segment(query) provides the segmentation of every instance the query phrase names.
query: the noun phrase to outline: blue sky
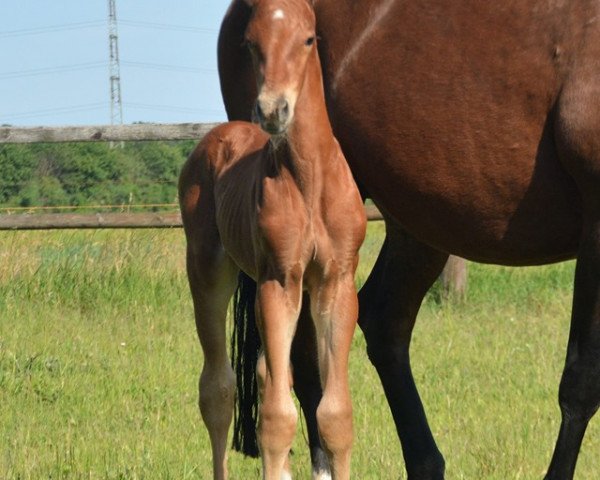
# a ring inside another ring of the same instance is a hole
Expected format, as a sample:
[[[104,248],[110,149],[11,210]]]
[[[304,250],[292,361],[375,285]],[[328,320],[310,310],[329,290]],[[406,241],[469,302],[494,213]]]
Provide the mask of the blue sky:
[[[108,12],[108,0],[0,0],[0,124],[26,125],[74,125],[110,123]],[[178,0],[170,2],[163,0],[116,0],[124,123],[141,122],[197,122],[226,120],[219,89],[216,65],[216,42],[220,23],[230,0]]]

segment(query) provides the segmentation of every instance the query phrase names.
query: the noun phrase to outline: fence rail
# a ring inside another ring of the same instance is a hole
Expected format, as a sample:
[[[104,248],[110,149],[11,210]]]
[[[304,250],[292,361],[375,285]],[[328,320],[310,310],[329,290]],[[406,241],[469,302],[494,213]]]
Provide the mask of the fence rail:
[[[66,213],[42,214],[10,214],[0,215],[0,230],[40,230],[63,229],[91,229],[108,228],[112,229],[121,228],[133,229],[152,228],[178,228],[182,227],[180,212],[126,213],[113,213],[80,214]],[[369,221],[382,220],[381,212],[374,206],[371,205],[364,207]]]
[[[61,229],[87,229],[110,228],[158,228],[181,227],[181,217],[179,213],[108,213],[86,214],[58,213],[54,214],[34,214],[0,215],[0,230],[38,230]]]
[[[218,123],[182,123],[180,124],[144,124],[122,125],[87,126],[41,127],[0,127],[0,144],[15,143],[23,144],[32,143],[96,142],[101,141],[162,141],[185,140],[199,140]]]

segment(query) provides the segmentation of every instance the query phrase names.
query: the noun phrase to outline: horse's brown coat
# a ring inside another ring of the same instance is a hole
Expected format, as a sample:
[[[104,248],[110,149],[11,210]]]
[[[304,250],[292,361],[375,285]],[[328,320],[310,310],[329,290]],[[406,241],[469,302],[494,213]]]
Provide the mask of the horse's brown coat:
[[[323,394],[314,413],[334,479],[349,479],[352,422],[348,380],[348,353],[359,310],[354,280],[359,248],[365,236],[366,219],[360,194],[330,125],[326,109],[319,60],[315,40],[315,18],[311,7],[305,1],[261,0],[251,4],[253,15],[244,33],[254,59],[255,76],[259,89],[257,112],[262,127],[246,122],[231,122],[215,128],[200,143],[183,168],[179,186],[182,215],[188,246],[187,263],[199,337],[206,358],[200,380],[200,408],[212,441],[214,478],[226,478],[225,446],[232,415],[234,386],[224,342],[226,310],[240,269],[257,281],[256,307],[257,323],[265,350],[258,360],[257,374],[261,400],[257,433],[265,479],[280,480],[289,474],[288,456],[298,417],[289,391],[292,384],[290,361],[292,341],[300,313],[304,290],[310,300]],[[271,138],[265,131],[279,135]]]
[[[585,426],[600,402],[600,289],[600,3],[595,0],[511,0],[490,3],[473,0],[407,2],[399,0],[315,0],[326,96],[332,126],[364,194],[373,198],[386,217],[388,235],[379,260],[361,295],[360,323],[367,337],[369,355],[379,372],[402,442],[409,478],[442,478],[444,463],[433,440],[411,375],[408,351],[412,329],[421,299],[439,272],[448,252],[478,261],[511,265],[532,265],[578,257],[571,336],[560,396],[563,424],[547,479],[571,478]],[[248,75],[248,57],[238,44],[248,18],[247,6],[235,0],[223,22],[219,46],[219,66],[223,94],[229,118],[247,118],[256,93]]]

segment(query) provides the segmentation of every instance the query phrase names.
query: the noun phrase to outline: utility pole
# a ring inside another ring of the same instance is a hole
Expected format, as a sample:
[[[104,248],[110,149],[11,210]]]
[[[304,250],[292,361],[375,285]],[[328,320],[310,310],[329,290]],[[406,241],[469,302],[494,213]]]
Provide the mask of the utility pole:
[[[120,78],[120,71],[118,47],[118,36],[116,10],[115,0],[108,0],[109,16],[108,22],[110,59],[109,64],[110,88],[110,106],[111,124],[123,124],[122,102]]]

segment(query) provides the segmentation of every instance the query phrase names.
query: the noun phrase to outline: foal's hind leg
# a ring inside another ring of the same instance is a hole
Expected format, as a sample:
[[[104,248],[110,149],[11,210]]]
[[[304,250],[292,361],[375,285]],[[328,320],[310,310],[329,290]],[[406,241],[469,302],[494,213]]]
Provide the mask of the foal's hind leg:
[[[188,245],[187,264],[188,276],[193,299],[197,330],[204,356],[204,363],[199,382],[199,403],[201,415],[208,430],[212,449],[214,479],[223,480],[227,478],[226,456],[228,431],[232,420],[235,390],[235,378],[226,350],[226,335],[225,328],[228,303],[235,289],[238,270],[219,244],[205,245]]]
[[[547,480],[567,480],[573,477],[580,446],[589,421],[600,405],[600,79],[600,29],[595,29],[596,37],[589,40],[587,56],[582,55],[582,65],[572,73],[572,81],[564,88],[559,105],[556,126],[557,143],[563,164],[574,179],[581,195],[584,223],[577,261],[571,326],[566,361],[559,392],[559,398],[562,416],[561,428],[550,467],[546,476]]]
[[[359,294],[360,313],[359,324],[366,337],[369,358],[377,370],[387,398],[401,442],[409,480],[420,479],[435,480],[444,478],[444,460],[435,443],[412,375],[409,354],[411,336],[418,311],[425,294],[443,269],[447,256],[413,239],[388,222],[385,242],[372,272]]]

